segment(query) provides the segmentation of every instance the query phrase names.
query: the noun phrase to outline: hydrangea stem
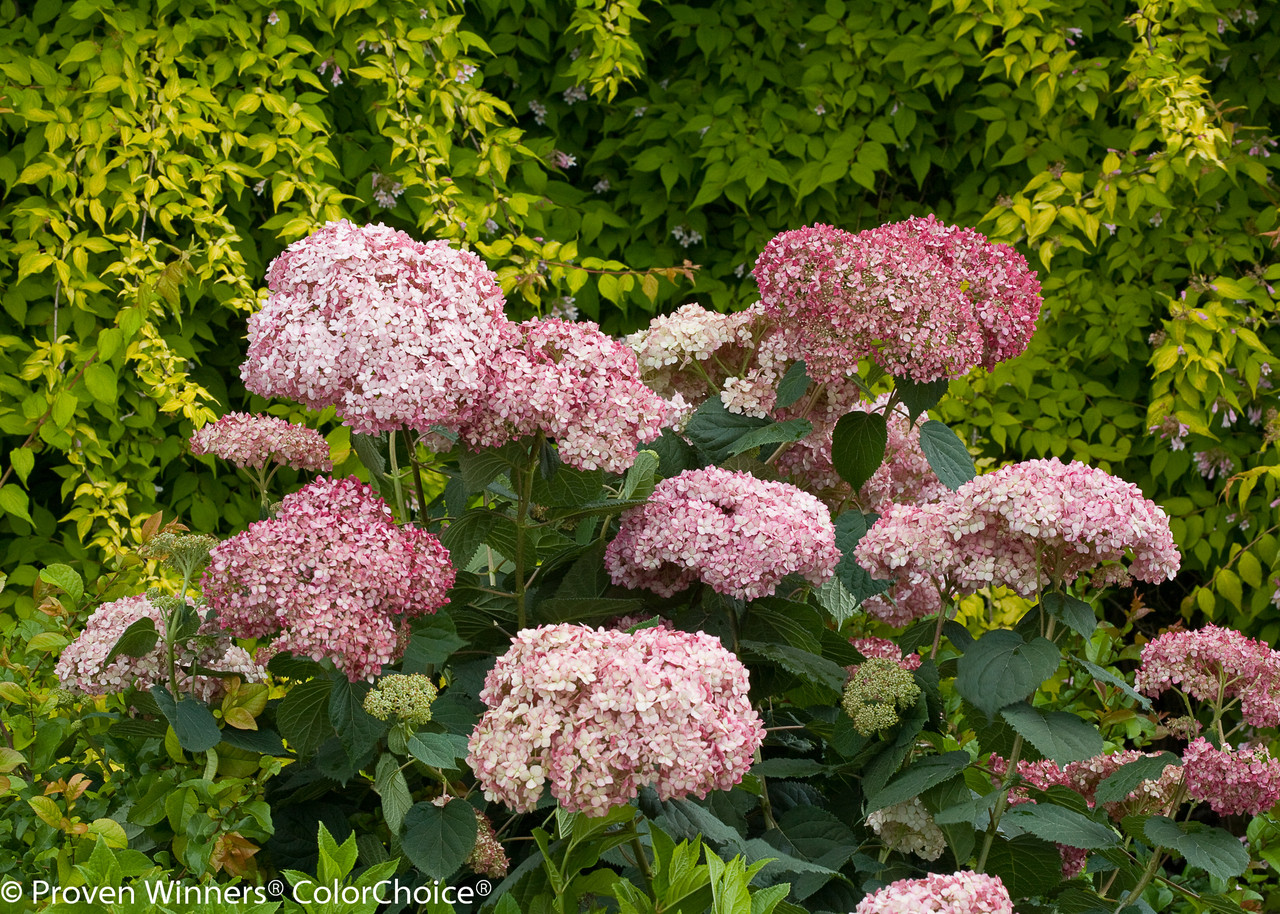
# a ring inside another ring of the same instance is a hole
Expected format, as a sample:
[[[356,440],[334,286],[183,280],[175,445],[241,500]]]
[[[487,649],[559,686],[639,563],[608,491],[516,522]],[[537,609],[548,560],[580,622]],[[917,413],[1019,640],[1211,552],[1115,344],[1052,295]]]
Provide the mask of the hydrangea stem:
[[[514,576],[514,588],[518,629],[522,630],[527,627],[526,595],[527,581],[525,570],[525,559],[528,512],[532,499],[532,491],[534,476],[538,469],[538,457],[545,438],[540,431],[533,442],[527,467],[523,470],[519,484],[515,537]]]
[[[985,835],[981,852],[974,870],[979,873],[985,872],[985,865],[1001,819],[1008,807],[1008,792],[1017,777],[1017,763],[1021,755],[1023,740],[1021,734],[1016,734],[1008,761],[1004,777],[999,787],[1001,792],[994,809]]]

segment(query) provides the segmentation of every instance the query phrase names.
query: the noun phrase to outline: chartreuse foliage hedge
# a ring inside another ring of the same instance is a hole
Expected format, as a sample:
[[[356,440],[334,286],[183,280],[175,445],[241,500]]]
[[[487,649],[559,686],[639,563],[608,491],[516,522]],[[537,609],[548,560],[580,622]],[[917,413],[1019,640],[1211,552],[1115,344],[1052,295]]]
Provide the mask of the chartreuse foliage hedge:
[[[1125,3],[1078,0],[583,2],[195,2],[8,0],[0,5],[0,312],[3,556],[18,604],[41,563],[70,559],[95,577],[100,564],[160,507],[203,529],[235,528],[256,510],[206,464],[193,470],[177,461],[190,428],[244,401],[235,370],[244,318],[259,298],[265,265],[284,244],[341,215],[473,244],[495,266],[518,309],[548,311],[564,299],[616,332],[691,298],[725,309],[755,297],[749,267],[776,231],[823,220],[852,230],[927,211],[1021,247],[1042,271],[1047,315],[1028,355],[984,377],[956,384],[946,418],[990,430],[971,442],[987,460],[1051,454],[1082,459],[1135,481],[1170,510],[1190,564],[1183,588],[1158,597],[1275,639],[1276,461],[1265,426],[1274,398],[1264,386],[1278,338],[1270,328],[1276,213],[1270,133],[1280,94],[1276,6],[1208,0]],[[1170,417],[1185,447],[1147,431]]]

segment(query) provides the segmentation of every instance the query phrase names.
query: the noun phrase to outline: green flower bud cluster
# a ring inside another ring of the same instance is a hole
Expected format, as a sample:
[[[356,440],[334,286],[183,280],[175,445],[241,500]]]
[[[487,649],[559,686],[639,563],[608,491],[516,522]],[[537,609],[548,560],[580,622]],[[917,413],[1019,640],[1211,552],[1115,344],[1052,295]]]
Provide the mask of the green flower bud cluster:
[[[393,717],[401,721],[415,725],[425,724],[432,719],[431,706],[439,694],[429,676],[418,674],[388,674],[380,679],[373,690],[366,695],[363,705],[366,712],[381,720],[389,720]]]
[[[900,722],[899,712],[914,706],[921,696],[921,691],[915,682],[912,673],[903,669],[895,661],[885,658],[870,658],[852,669],[852,675],[844,690],[842,707],[852,719],[857,730],[862,736],[870,736],[881,730],[894,726]]]
[[[208,560],[210,551],[218,544],[217,538],[202,534],[159,533],[139,550],[144,557],[162,559],[167,566],[190,579],[194,579],[199,571]]]

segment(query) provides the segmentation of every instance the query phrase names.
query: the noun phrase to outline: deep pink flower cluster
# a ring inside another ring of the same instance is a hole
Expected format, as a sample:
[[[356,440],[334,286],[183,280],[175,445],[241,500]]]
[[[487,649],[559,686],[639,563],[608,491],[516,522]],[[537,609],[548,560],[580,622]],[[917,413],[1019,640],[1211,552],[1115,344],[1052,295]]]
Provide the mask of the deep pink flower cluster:
[[[914,218],[853,234],[822,224],[782,233],[770,241],[753,269],[767,310],[795,335],[812,377],[829,382],[854,371],[861,360],[870,356],[891,373],[923,381],[960,376],[979,364],[988,368],[1025,350],[1041,309],[1040,284],[1022,256],[1006,245],[994,244],[972,229],[944,225],[932,217]]]
[[[668,597],[698,579],[724,594],[751,600],[772,593],[784,576],[798,574],[817,585],[830,578],[841,555],[835,546],[835,531],[826,508],[818,499],[787,484],[763,480],[748,474],[713,467],[685,472],[659,482],[646,505],[628,510],[622,517],[620,531],[605,552],[605,564],[615,584],[633,588],[645,588]]]
[[[522,630],[488,676],[480,696],[488,708],[471,735],[467,761],[489,798],[519,811],[530,811],[540,798],[545,780],[562,807],[595,815],[633,799],[641,786],[653,785],[662,799],[733,788],[750,768],[765,732],[748,698],[748,671],[712,636],[650,627],[634,634],[563,624]]]
[[[353,431],[372,433],[407,426],[426,433],[432,425],[455,426],[461,406],[488,386],[487,364],[508,338],[510,325],[503,312],[503,297],[493,274],[475,254],[453,249],[444,241],[421,243],[384,225],[355,226],[345,220],[328,224],[290,247],[273,261],[266,276],[271,295],[263,309],[249,319],[249,348],[241,373],[248,390],[264,396],[286,396],[314,409],[333,405]]]
[[[662,398],[643,384],[634,352],[601,332],[595,323],[546,318],[518,325],[520,344],[505,349],[494,358],[490,385],[461,429],[464,438],[474,446],[492,446],[542,430],[557,442],[560,457],[567,465],[586,470],[603,468],[611,472],[624,472],[635,460],[637,442],[650,442],[660,435],[668,410]]]
[[[1280,761],[1271,757],[1265,747],[1245,749],[1216,748],[1203,737],[1197,737],[1182,753],[1185,783],[1189,797],[1208,803],[1219,815],[1258,815],[1271,809],[1280,799]]]
[[[262,469],[271,463],[314,472],[327,472],[333,470],[328,443],[318,431],[273,416],[232,412],[209,424],[192,434],[190,441],[191,452],[196,455],[213,454],[244,469]]]
[[[444,605],[455,574],[445,547],[430,533],[410,526],[397,526],[389,508],[366,486],[353,478],[337,480],[322,477],[283,499],[277,516],[250,525],[248,529],[214,548],[202,581],[204,592],[224,630],[244,639],[276,635],[271,652],[288,651],[318,660],[329,657],[352,681],[371,678],[403,652],[408,621]]]
[[[1239,698],[1244,721],[1256,727],[1280,727],[1280,653],[1262,642],[1245,636],[1239,632],[1209,624],[1196,631],[1170,631],[1158,636],[1143,647],[1140,667],[1135,678],[1135,687],[1152,697],[1175,687],[1196,700],[1213,703]]]
[[[920,667],[922,659],[918,654],[904,655],[900,648],[890,639],[876,637],[850,638],[850,644],[866,658],[883,658],[892,660],[905,670],[914,671]]]
[[[998,876],[962,871],[952,874],[933,873],[923,878],[899,880],[866,896],[855,909],[855,914],[1013,914],[1012,899]]]
[[[100,606],[90,615],[78,637],[63,650],[53,673],[68,689],[93,696],[119,693],[130,687],[145,690],[158,683],[168,684],[167,659],[163,642],[166,626],[163,612],[144,595],[121,598]],[[244,649],[233,644],[206,624],[192,644],[177,646],[177,687],[208,701],[224,693],[224,680],[213,676],[192,676],[182,670],[195,664],[214,671],[239,674],[244,681],[261,681],[265,675]],[[128,627],[142,618],[150,618],[161,638],[152,650],[139,657],[120,655],[104,666],[107,656]]]
[[[914,585],[942,581],[957,593],[972,593],[987,586],[1004,585],[1027,597],[1051,581],[1069,582],[1102,563],[1129,560],[1128,571],[1133,577],[1154,583],[1173,577],[1181,561],[1164,512],[1130,483],[1079,463],[1064,464],[1054,458],[1016,463],[975,479],[926,505],[892,505],[855,548],[858,562],[876,578],[896,578]]]

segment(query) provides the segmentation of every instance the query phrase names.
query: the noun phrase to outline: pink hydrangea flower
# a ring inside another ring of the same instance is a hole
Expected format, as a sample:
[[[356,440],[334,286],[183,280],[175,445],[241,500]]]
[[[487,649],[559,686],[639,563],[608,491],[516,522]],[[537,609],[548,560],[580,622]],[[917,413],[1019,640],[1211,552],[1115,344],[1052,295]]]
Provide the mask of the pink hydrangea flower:
[[[409,526],[397,526],[389,508],[368,487],[353,478],[337,480],[322,477],[284,499],[276,516],[252,525],[213,550],[201,585],[222,626],[237,637],[254,638],[275,635],[270,652],[288,651],[317,660],[328,658],[353,681],[371,678],[404,652],[408,620],[443,606],[455,575],[447,550],[431,533]]]
[[[752,600],[772,593],[784,576],[798,574],[817,585],[830,578],[841,555],[835,546],[835,531],[826,508],[818,499],[787,484],[762,480],[751,475],[713,467],[685,472],[659,482],[646,505],[625,512],[618,535],[605,550],[605,563],[614,583],[631,588],[645,588],[668,597],[698,579],[724,594]]]
[[[163,612],[144,595],[121,598],[100,606],[91,614],[79,636],[63,650],[54,671],[57,678],[70,690],[92,696],[120,693],[130,687],[145,691],[155,684],[168,684],[167,659],[163,642],[166,626]],[[265,674],[244,649],[234,645],[207,623],[189,645],[179,645],[177,656],[177,686],[208,702],[225,692],[224,680],[213,676],[192,676],[184,670],[196,664],[211,670],[239,674],[244,681],[261,681]],[[128,627],[142,618],[150,618],[160,636],[155,648],[140,657],[119,656],[104,666],[107,656]]]
[[[1209,624],[1196,631],[1170,631],[1158,636],[1143,647],[1140,667],[1135,678],[1135,688],[1153,697],[1171,688],[1177,688],[1199,701],[1217,703],[1221,692],[1222,700],[1239,699],[1244,720],[1255,727],[1280,727],[1280,654],[1262,642],[1245,636],[1239,632]]]
[[[748,770],[765,734],[761,721],[748,699],[748,673],[735,656],[709,635],[650,627],[635,634],[566,624],[522,630],[489,674],[480,697],[488,708],[471,735],[467,760],[488,798],[520,811],[532,810],[549,780],[551,793],[564,808],[598,815],[635,797],[640,787],[652,785],[663,800],[734,787]]]
[[[334,405],[353,431],[372,433],[407,426],[426,433],[433,424],[454,428],[465,405],[490,385],[489,365],[497,349],[509,342],[513,327],[503,314],[503,297],[494,275],[475,254],[454,249],[442,241],[418,243],[404,233],[381,225],[358,226],[339,220],[294,243],[272,262],[266,277],[271,294],[264,308],[249,319],[249,347],[241,373],[248,390],[266,396],[284,396],[316,409]]]
[[[884,658],[892,660],[905,670],[914,671],[920,667],[922,659],[918,654],[904,656],[900,648],[892,640],[876,637],[850,638],[850,644],[866,658]]]
[[[922,381],[959,376],[978,365],[988,368],[1025,350],[1041,309],[1040,284],[1022,256],[1008,246],[992,243],[972,229],[944,225],[931,216],[885,225],[855,235],[829,226],[817,225],[783,233],[770,240],[753,270],[766,308],[796,335],[812,378],[831,381],[855,371],[860,360],[871,356],[889,372]]]
[[[1027,597],[1052,581],[1070,582],[1105,562],[1127,562],[1131,576],[1154,583],[1173,577],[1181,561],[1164,512],[1130,483],[1080,463],[1063,464],[1054,458],[1013,464],[974,479],[928,505],[892,505],[856,546],[857,561],[875,577],[902,579],[913,585],[943,583],[957,593],[971,593],[988,586],[1004,585]]]
[[[1280,760],[1273,759],[1264,747],[1231,750],[1214,748],[1204,737],[1198,737],[1189,744],[1183,755],[1184,774],[1187,791],[1192,798],[1206,802],[1220,815],[1259,815],[1275,806],[1280,797]]]
[[[965,914],[1014,914],[1011,897],[998,876],[963,871],[952,874],[933,873],[923,878],[899,880],[866,896],[855,909],[855,914]]]
[[[196,455],[213,454],[244,469],[263,469],[270,463],[317,472],[327,472],[333,470],[328,443],[318,431],[273,416],[232,412],[209,424],[192,434],[190,441],[191,452]]]
[[[489,388],[480,396],[462,435],[473,447],[492,446],[541,431],[556,441],[561,460],[572,467],[589,470],[603,468],[611,472],[623,472],[635,461],[637,444],[657,439],[665,422],[665,401],[642,383],[635,355],[630,349],[602,333],[594,323],[545,318],[528,321],[518,327],[520,342],[496,354]]]

